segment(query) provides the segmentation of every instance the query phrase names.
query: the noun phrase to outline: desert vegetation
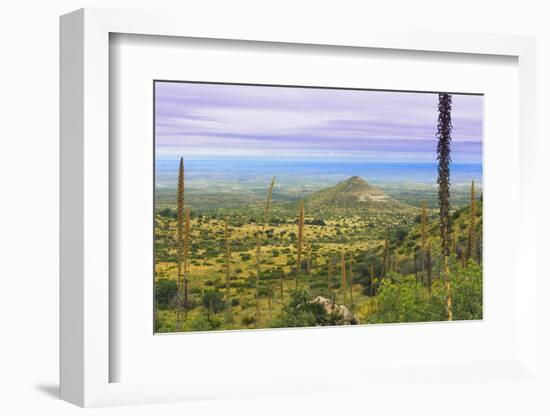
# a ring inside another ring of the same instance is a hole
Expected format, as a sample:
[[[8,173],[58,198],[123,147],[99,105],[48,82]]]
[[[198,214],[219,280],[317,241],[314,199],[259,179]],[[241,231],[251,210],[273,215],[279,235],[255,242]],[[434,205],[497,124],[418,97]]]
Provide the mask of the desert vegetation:
[[[180,157],[174,188],[158,190],[155,214],[155,331],[163,332],[226,330],[482,319],[482,225],[483,205],[479,185],[473,181],[455,188],[452,181],[452,96],[440,93],[434,137],[437,165],[434,177],[434,187],[428,188],[405,184],[398,188],[373,186],[367,178],[355,175],[312,191],[307,191],[308,178],[295,177],[296,188],[284,190],[277,177],[255,183],[249,193],[244,186],[233,192],[230,183],[213,193],[187,190],[186,175],[192,172]]]

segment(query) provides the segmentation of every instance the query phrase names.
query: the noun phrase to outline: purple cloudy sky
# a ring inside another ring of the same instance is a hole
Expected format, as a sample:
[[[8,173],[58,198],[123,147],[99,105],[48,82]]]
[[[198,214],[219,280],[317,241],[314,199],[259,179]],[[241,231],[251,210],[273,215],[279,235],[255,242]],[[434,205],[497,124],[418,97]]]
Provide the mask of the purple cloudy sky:
[[[156,82],[156,152],[158,158],[172,158],[182,156],[187,159],[243,158],[296,159],[358,160],[380,162],[429,162],[435,160],[437,117],[437,94],[341,90],[163,82]],[[452,157],[455,162],[481,162],[482,120],[482,96],[454,95],[452,117],[454,127],[453,132]]]

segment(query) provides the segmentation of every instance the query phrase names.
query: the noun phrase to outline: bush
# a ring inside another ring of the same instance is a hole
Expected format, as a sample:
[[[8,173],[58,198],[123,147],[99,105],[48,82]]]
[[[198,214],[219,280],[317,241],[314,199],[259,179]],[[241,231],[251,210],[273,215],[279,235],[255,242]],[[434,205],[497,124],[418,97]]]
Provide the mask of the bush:
[[[177,216],[176,211],[173,211],[169,208],[164,208],[158,213],[163,217],[175,219]]]
[[[314,326],[337,325],[341,325],[343,321],[340,315],[333,314],[329,315],[321,304],[310,302],[310,296],[308,292],[304,290],[297,290],[291,292],[289,301],[283,308],[280,316],[273,321],[272,327],[303,327]]]
[[[189,293],[192,294],[198,295],[202,293],[202,289],[199,287],[193,287],[189,288]]]
[[[241,253],[240,256],[242,261],[247,261],[251,259],[251,255],[248,253]]]
[[[255,317],[253,316],[243,316],[242,320],[241,321],[243,325],[248,326],[249,326],[255,323]]]
[[[168,307],[170,303],[177,293],[177,284],[175,280],[167,279],[158,279],[155,285],[155,295],[158,308],[162,309]]]
[[[158,313],[157,315],[156,313],[155,326],[155,332],[163,333],[167,332],[171,332],[175,331],[175,320],[171,320],[167,315],[162,313]]]
[[[184,331],[207,331],[219,329],[221,325],[221,321],[215,318],[211,317],[209,318],[201,314],[191,318],[184,325]]]
[[[326,226],[326,222],[321,218],[315,218],[311,220],[306,220],[305,223],[309,225],[315,225],[322,226]]]
[[[366,317],[360,312],[360,317],[370,323],[421,322],[446,320],[445,288],[442,280],[437,279],[433,282],[431,293],[417,281],[414,276],[403,276],[390,273],[387,278],[383,279],[379,286],[375,311],[370,309]],[[465,320],[482,319],[482,272],[479,266],[471,261],[467,268],[451,271],[451,292],[453,316],[453,320]]]
[[[202,298],[202,304],[205,309],[210,310],[215,313],[219,313],[225,309],[225,302],[223,298],[223,294],[219,291],[215,289],[209,289],[204,292]]]

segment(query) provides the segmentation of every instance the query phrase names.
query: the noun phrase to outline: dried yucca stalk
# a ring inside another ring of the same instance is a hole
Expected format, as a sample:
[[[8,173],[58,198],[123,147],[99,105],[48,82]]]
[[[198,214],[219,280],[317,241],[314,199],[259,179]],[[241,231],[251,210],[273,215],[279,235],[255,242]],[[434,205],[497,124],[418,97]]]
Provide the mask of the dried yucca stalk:
[[[309,275],[311,274],[311,256],[312,252],[311,243],[310,244],[309,240],[306,240],[306,253],[307,257],[306,270],[306,274]]]
[[[431,251],[430,244],[428,244],[426,251],[426,269],[427,279],[426,283],[429,291],[431,292],[432,286],[432,268],[431,255]]]
[[[423,283],[425,279],[426,267],[426,251],[428,243],[428,239],[427,226],[428,222],[427,217],[427,210],[426,201],[423,201],[421,205],[421,228],[420,232],[421,236],[421,256],[422,278]]]
[[[387,276],[387,272],[389,267],[389,241],[387,233],[384,242],[383,260],[382,263],[382,276],[385,277]]]
[[[374,272],[374,264],[375,263],[371,262],[370,266],[370,282],[371,296],[375,296],[375,284],[374,279],[375,281]]]
[[[415,246],[413,254],[413,269],[416,281],[418,282],[419,280],[418,269],[417,265],[418,261],[418,250],[416,246]]]
[[[460,252],[460,257],[461,267],[464,268],[466,267],[466,257],[465,250],[462,246]]]
[[[282,304],[284,300],[284,287],[283,285],[284,271],[285,270],[281,269],[280,274],[280,299]]]
[[[184,167],[183,158],[180,158],[178,174],[177,189],[177,214],[176,233],[177,255],[177,277],[176,322],[176,331],[180,331],[181,329],[183,310],[183,276],[182,271],[183,263],[182,259],[183,255],[184,225]]]
[[[261,270],[261,250],[266,228],[269,222],[269,212],[271,204],[272,198],[272,194],[275,183],[275,177],[273,177],[267,193],[266,201],[261,225],[258,226],[256,238],[256,303],[255,326],[259,329],[261,316],[260,307],[260,302],[259,289]]]
[[[478,238],[477,239],[478,244],[477,245],[477,261],[480,266],[482,261],[483,255],[483,233],[482,218],[481,220],[480,229]]]
[[[474,181],[471,182],[470,197],[469,224],[468,229],[468,235],[467,252],[466,254],[468,261],[470,258],[475,259],[477,252],[477,247],[475,227],[476,218],[477,212]]]
[[[350,302],[350,306],[353,307],[353,271],[352,266],[353,260],[353,256],[354,255],[350,254],[349,261],[349,267],[348,278],[349,282]]]
[[[428,236],[427,231],[427,210],[426,201],[423,201],[421,205],[421,228],[420,232],[421,236],[421,246],[422,250],[426,250]]]
[[[271,283],[268,283],[267,291],[268,293],[268,316],[270,322],[272,318],[272,288]]]
[[[231,313],[230,285],[230,279],[231,249],[229,231],[228,218],[226,215],[224,222],[225,251],[225,275],[226,285],[225,298],[227,311],[230,316]]]
[[[333,266],[332,259],[330,256],[327,260],[327,288],[330,290],[332,290],[332,286],[333,270]]]
[[[346,267],[345,254],[343,250],[341,253],[341,262],[340,266],[341,270],[341,290],[343,291],[344,299],[345,301],[346,297],[347,288]]]
[[[458,242],[458,231],[455,231],[453,234],[452,244],[451,249],[451,253],[457,254]]]
[[[451,120],[452,98],[450,94],[440,92],[438,110],[439,110],[437,138],[438,138],[437,152],[438,166],[438,186],[439,206],[441,249],[441,253],[443,257],[443,272],[445,287],[447,320],[453,320],[450,277],[450,272],[448,262],[448,258],[450,254],[450,219],[449,215],[450,207],[449,194],[450,182],[451,142],[451,136],[452,124]]]
[[[297,262],[295,284],[295,289],[298,290],[298,283],[300,275],[301,269],[302,254],[304,235],[304,225],[305,221],[304,212],[304,202],[300,201],[299,205],[298,216],[298,228],[297,251]]]
[[[188,305],[188,290],[189,264],[188,257],[189,259],[190,236],[190,228],[191,224],[190,217],[190,208],[188,207],[185,211],[184,239],[183,256],[183,268],[184,274],[183,278],[184,290],[184,298],[183,302],[184,314],[184,318],[187,319]]]

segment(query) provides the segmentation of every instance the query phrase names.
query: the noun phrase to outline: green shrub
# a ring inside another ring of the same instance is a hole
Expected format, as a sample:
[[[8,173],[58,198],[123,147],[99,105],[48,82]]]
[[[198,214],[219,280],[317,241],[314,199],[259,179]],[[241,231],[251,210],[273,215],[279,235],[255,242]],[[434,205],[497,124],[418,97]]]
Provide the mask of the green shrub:
[[[445,297],[445,288],[442,280],[438,279],[433,282],[431,293],[417,281],[413,275],[405,276],[390,273],[387,278],[383,279],[378,290],[377,303],[377,311],[367,318],[369,323],[420,322],[446,320]],[[451,272],[451,292],[453,316],[453,320],[465,320],[482,319],[482,272],[479,266],[471,261],[466,269],[457,268]]]
[[[155,294],[157,305],[159,309],[167,308],[172,300],[177,294],[177,284],[175,280],[169,279],[158,279],[155,285]]]
[[[281,314],[272,323],[272,327],[304,327],[313,326],[336,325],[341,325],[343,321],[341,316],[336,314],[328,314],[322,305],[318,303],[312,303],[308,292],[304,290],[297,290],[290,293],[290,298],[288,302],[283,308]]]
[[[241,321],[243,325],[248,326],[249,326],[255,323],[255,317],[253,316],[243,316]]]
[[[184,325],[184,331],[207,331],[219,329],[221,325],[221,321],[213,317],[208,318],[207,316],[200,314],[188,320]]]
[[[223,298],[223,294],[216,289],[208,289],[203,293],[202,298],[202,304],[205,309],[211,310],[215,313],[219,313],[225,309],[225,302]]]

